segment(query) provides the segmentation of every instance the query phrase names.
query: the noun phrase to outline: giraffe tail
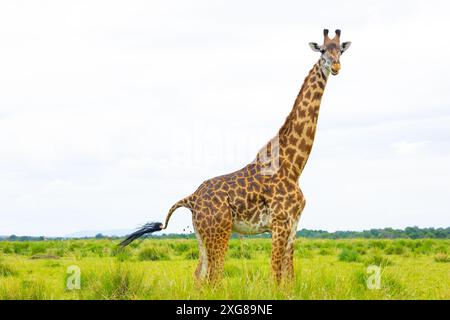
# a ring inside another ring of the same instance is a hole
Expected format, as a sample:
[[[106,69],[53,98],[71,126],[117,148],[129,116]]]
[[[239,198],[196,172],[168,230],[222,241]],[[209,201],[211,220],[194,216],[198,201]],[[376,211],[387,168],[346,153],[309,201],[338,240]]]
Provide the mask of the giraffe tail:
[[[139,238],[145,234],[151,233],[162,230],[162,223],[155,222],[151,222],[146,224],[142,227],[133,233],[129,235],[128,235],[126,239],[119,243],[119,246],[124,247],[128,245],[135,240]]]
[[[128,235],[126,239],[119,243],[119,246],[124,247],[128,245],[135,240],[143,236],[143,235],[155,232],[160,231],[167,228],[168,223],[173,212],[180,207],[184,207],[192,209],[191,197],[187,197],[175,203],[170,209],[167,215],[166,220],[164,225],[160,222],[151,222],[146,224],[132,234]]]
[[[181,207],[183,207],[187,208],[191,210],[193,209],[193,205],[192,200],[193,200],[193,196],[191,195],[175,203],[170,209],[166,217],[165,223],[163,227],[162,225],[162,229],[166,229],[168,225],[168,223],[172,215],[175,210]]]

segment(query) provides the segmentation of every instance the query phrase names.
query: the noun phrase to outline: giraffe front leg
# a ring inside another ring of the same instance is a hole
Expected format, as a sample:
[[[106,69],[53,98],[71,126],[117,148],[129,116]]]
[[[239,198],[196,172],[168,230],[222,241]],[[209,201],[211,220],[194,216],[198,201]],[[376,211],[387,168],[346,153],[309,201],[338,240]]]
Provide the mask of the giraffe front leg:
[[[282,271],[281,269],[282,277],[283,279],[292,280],[293,280],[294,276],[293,255],[294,257],[294,245],[289,245],[288,243],[286,250],[282,265]]]
[[[286,246],[286,249],[285,254],[283,258],[282,267],[281,273],[283,278],[285,278],[288,280],[293,280],[294,278],[294,250],[296,237],[297,227],[299,221],[299,217],[296,220],[292,222],[292,224],[290,232]]]
[[[286,254],[287,246],[289,235],[286,229],[280,224],[274,224],[272,228],[272,255],[271,259],[272,269],[272,273],[275,280],[278,284],[282,278],[284,258]]]

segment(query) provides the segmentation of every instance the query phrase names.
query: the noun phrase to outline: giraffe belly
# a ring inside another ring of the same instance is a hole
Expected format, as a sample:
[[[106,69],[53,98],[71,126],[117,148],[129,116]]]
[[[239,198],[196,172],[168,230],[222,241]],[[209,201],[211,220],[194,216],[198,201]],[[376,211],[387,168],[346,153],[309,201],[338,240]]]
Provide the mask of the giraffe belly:
[[[269,214],[264,213],[258,215],[258,217],[250,219],[246,219],[243,217],[235,218],[233,222],[232,231],[242,234],[258,234],[270,231],[270,219]]]

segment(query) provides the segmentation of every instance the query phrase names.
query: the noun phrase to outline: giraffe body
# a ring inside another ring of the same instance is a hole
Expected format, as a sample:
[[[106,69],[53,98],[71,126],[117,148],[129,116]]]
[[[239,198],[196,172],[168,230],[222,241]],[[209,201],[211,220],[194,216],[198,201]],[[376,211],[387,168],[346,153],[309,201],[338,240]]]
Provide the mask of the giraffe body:
[[[236,172],[207,180],[191,195],[177,204],[189,208],[192,212],[193,223],[199,245],[200,259],[196,274],[201,279],[216,280],[223,271],[224,259],[232,232],[243,234],[255,234],[271,232],[273,236],[272,263],[273,272],[277,280],[284,276],[293,277],[293,254],[295,236],[300,216],[306,202],[298,183],[298,179],[310,153],[314,136],[321,96],[325,87],[326,80],[318,62],[307,77],[291,112],[277,136],[278,143],[273,139],[262,149],[254,161]],[[271,153],[278,153],[280,167],[272,174],[264,174],[268,163],[263,161],[265,153],[270,159]],[[164,229],[172,213],[170,211]]]
[[[321,58],[314,66],[305,79],[292,110],[277,135],[262,148],[253,162],[238,171],[204,181],[194,193],[176,203],[169,211],[164,225],[160,223],[159,230],[165,229],[173,212],[181,206],[191,209],[193,224],[199,247],[199,261],[195,274],[199,280],[214,281],[221,277],[229,240],[232,232],[245,234],[272,233],[272,269],[275,279],[279,281],[284,277],[293,278],[293,262],[294,244],[298,223],[306,201],[298,184],[298,180],[310,154],[315,135],[320,104],[329,74],[337,74],[340,68],[339,56],[346,48],[339,41],[340,31],[336,30],[336,37],[332,39],[328,38],[328,30],[324,30],[324,44],[320,47],[314,43],[309,44],[314,50],[322,52]],[[130,236],[131,241],[143,233],[156,231],[153,227],[149,231],[141,230]]]

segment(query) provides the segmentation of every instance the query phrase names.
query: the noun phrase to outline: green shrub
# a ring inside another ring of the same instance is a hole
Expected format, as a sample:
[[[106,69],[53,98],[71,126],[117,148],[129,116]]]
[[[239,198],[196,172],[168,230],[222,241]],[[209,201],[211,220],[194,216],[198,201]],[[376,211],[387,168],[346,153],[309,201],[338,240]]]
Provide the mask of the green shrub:
[[[389,255],[400,255],[404,254],[405,250],[405,248],[401,246],[395,245],[391,246],[389,246],[385,248],[384,252]]]
[[[309,249],[301,247],[294,251],[294,255],[297,257],[302,258],[309,258],[313,257],[313,252]]]
[[[199,253],[197,249],[191,249],[186,252],[184,258],[190,260],[190,259],[194,260],[199,258]]]
[[[31,243],[25,242],[14,242],[13,245],[13,250],[15,254],[27,254],[30,244]]]
[[[110,249],[106,247],[101,243],[94,243],[87,247],[86,250],[88,254],[88,255],[99,256],[97,257],[102,257],[108,254],[109,250]]]
[[[384,274],[382,278],[381,279],[381,288],[386,291],[387,294],[391,296],[398,296],[403,294],[404,290],[404,288],[402,284],[397,279],[392,276],[388,274]]]
[[[357,247],[355,250],[358,254],[363,255],[365,255],[367,252],[366,248],[361,247]]]
[[[251,249],[253,252],[257,252],[264,255],[270,255],[271,251],[271,245],[270,241],[263,242],[259,241],[258,242],[254,242]]]
[[[148,260],[152,261],[163,260],[169,260],[168,248],[164,247],[159,247],[153,246],[151,247],[147,247],[140,250],[139,255],[138,255],[140,260],[144,261]]]
[[[353,275],[357,284],[361,287],[365,289],[367,288],[367,281],[369,276],[368,273],[362,270],[356,270]]]
[[[2,250],[3,253],[6,254],[10,254],[14,252],[12,248],[9,246],[5,246]]]
[[[246,248],[245,248],[242,246],[237,246],[239,247],[235,247],[232,251],[231,249],[229,255],[231,258],[240,259],[252,259],[252,254],[248,247]]]
[[[133,242],[128,245],[128,246],[133,249],[135,249],[139,247],[140,246],[140,242]]]
[[[370,241],[369,247],[372,248],[384,249],[387,245],[385,241],[381,240],[374,240]]]
[[[318,253],[320,255],[331,255],[332,253],[330,249],[326,248],[321,248]]]
[[[112,249],[110,255],[116,258],[118,261],[123,262],[129,260],[132,256],[131,252],[129,248],[116,247]]]
[[[5,263],[1,261],[0,262],[0,277],[12,276],[17,274],[16,270],[11,266],[10,265]]]
[[[191,247],[188,243],[184,242],[180,242],[179,241],[175,242],[171,242],[169,246],[174,250],[177,255],[180,255],[184,253],[190,249]]]
[[[88,292],[90,299],[104,299],[108,300],[131,299],[136,299],[139,294],[145,294],[147,288],[145,287],[144,274],[141,270],[130,267],[119,262],[117,265],[111,267],[110,269],[99,274],[95,272],[90,272],[85,275],[82,281],[82,288],[87,290],[82,290],[81,293]]]
[[[339,261],[352,262],[356,262],[360,261],[360,256],[356,251],[345,248],[344,247],[338,256],[339,260]]]
[[[428,239],[424,240],[417,240],[417,246],[414,250],[415,253],[427,255],[433,252],[433,241]]]
[[[298,242],[294,244],[294,248],[296,249],[303,250],[307,250],[307,251],[316,249],[316,245],[312,242],[306,242],[298,243]]]
[[[448,246],[442,245],[441,245],[437,247],[435,251],[437,253],[442,253],[447,254],[448,252]]]
[[[17,292],[13,293],[19,296],[12,299],[29,300],[45,300],[50,298],[51,294],[47,285],[43,280],[38,280],[32,281],[26,280],[22,280],[21,285],[21,289]]]
[[[31,247],[31,255],[35,255],[39,254],[46,253],[47,249],[47,245],[46,245],[43,243],[33,243]]]
[[[71,252],[74,252],[81,248],[81,244],[78,242],[69,242],[68,250]]]
[[[104,278],[102,282],[103,286],[103,292],[102,296],[108,299],[130,299],[139,292],[141,287],[142,283],[143,274],[138,274],[134,271],[120,267],[115,270],[108,275],[110,276]]]
[[[372,255],[374,256],[370,256],[365,259],[365,264],[368,265],[375,265],[383,267],[387,266],[392,265],[392,261],[386,257],[385,257],[381,255]]]

